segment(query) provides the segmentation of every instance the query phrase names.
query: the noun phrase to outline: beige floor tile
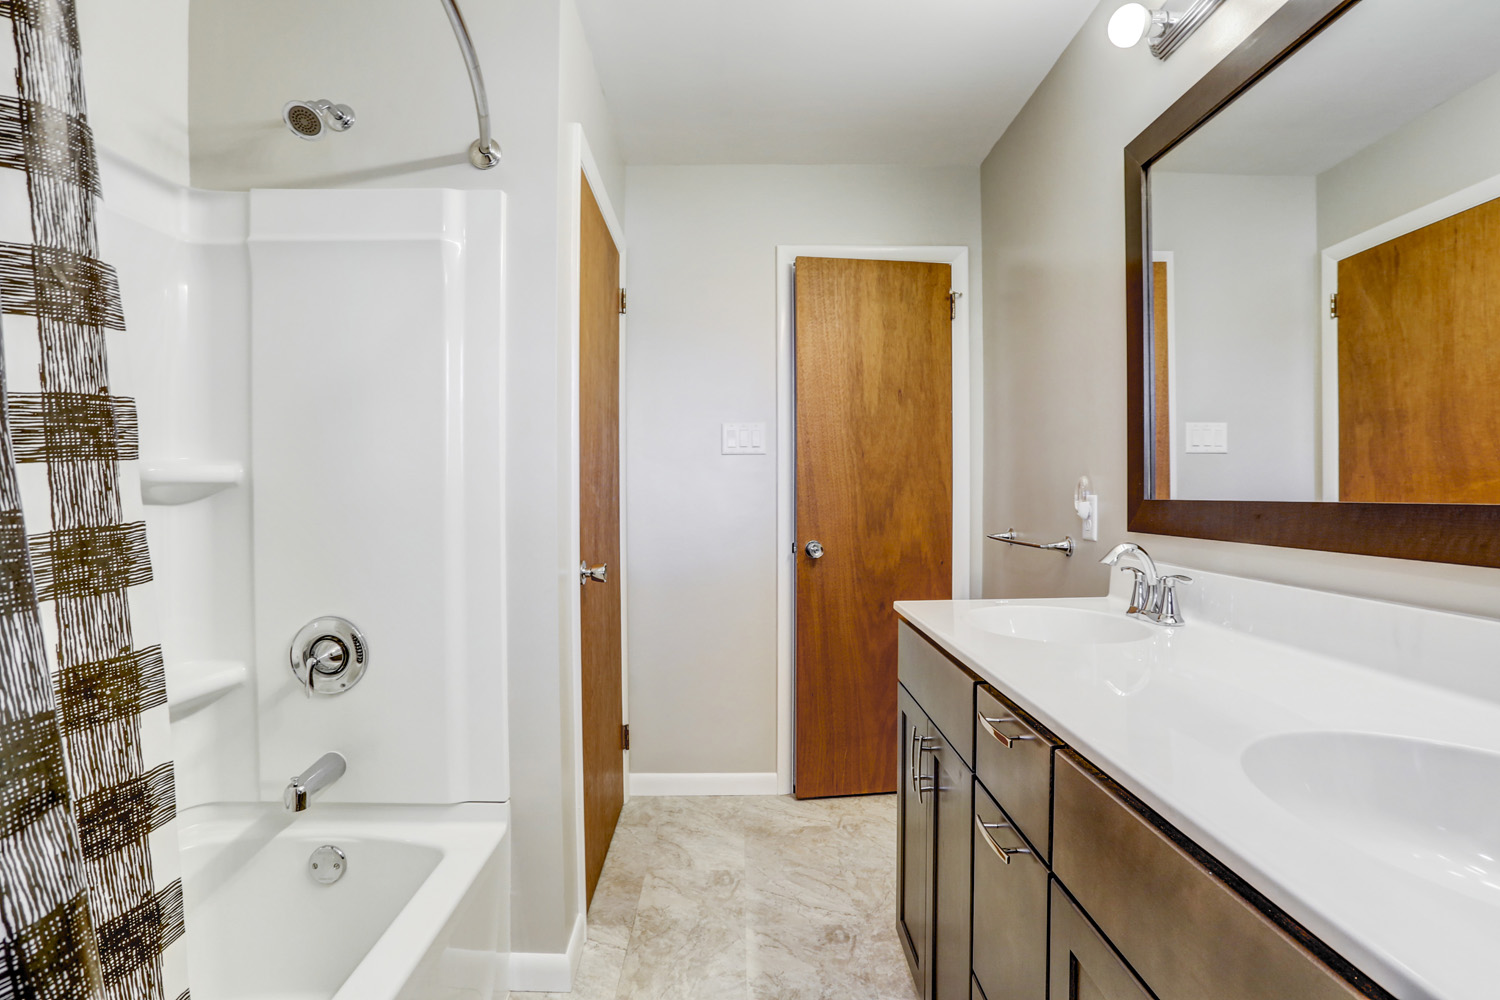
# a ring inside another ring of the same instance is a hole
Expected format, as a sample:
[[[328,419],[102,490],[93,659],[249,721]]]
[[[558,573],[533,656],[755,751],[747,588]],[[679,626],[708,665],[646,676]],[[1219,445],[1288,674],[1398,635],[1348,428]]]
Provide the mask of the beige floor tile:
[[[846,1000],[912,1000],[915,996],[895,929],[895,797],[887,795],[804,801],[783,797],[634,798],[624,810],[589,913],[589,937],[572,994],[513,993],[515,1000]]]

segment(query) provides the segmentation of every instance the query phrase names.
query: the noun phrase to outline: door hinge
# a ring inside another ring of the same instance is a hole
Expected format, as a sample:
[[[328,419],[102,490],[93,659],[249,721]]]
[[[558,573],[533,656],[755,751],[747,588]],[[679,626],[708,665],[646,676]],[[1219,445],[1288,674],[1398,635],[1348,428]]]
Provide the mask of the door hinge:
[[[627,298],[626,289],[622,287],[619,291],[619,314],[625,314],[627,310]]]
[[[1339,318],[1338,305],[1338,295],[1335,293],[1330,296],[1329,318],[1334,319]]]
[[[950,320],[956,319],[956,308],[957,302],[963,293],[951,291],[947,297],[950,303]]]
[[[621,749],[627,751],[631,749],[630,728],[628,724],[624,724],[621,728]]]

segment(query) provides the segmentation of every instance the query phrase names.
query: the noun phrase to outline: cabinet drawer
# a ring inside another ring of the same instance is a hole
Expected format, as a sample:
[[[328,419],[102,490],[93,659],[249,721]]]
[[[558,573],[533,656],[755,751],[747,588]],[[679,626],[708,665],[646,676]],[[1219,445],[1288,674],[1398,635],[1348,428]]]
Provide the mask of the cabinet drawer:
[[[974,797],[973,914],[972,973],[986,995],[1011,1000],[1046,1000],[1049,874],[1043,862],[1010,825],[1010,817],[980,788]]]
[[[1049,1000],[1153,1000],[1148,991],[1054,881],[1052,885],[1050,977]]]
[[[975,772],[985,787],[1015,821],[1024,835],[1046,860],[1049,855],[1051,844],[1051,809],[1053,750],[1061,744],[1052,735],[987,684],[977,686],[975,724]]]
[[[1062,883],[1160,1000],[1287,1000],[1352,1000],[1363,995],[1193,856],[1202,852],[1174,830],[1171,837],[1120,796],[1110,781],[1071,751],[1057,753],[1053,871]]]
[[[899,626],[898,672],[902,683],[971,770],[973,766],[974,716],[974,689],[977,678],[950,658],[904,621]]]

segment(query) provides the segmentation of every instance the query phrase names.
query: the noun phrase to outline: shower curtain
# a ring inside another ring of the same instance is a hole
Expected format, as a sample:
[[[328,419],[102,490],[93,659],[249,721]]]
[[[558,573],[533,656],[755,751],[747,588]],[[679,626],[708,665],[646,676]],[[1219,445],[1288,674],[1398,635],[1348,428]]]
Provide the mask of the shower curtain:
[[[138,648],[132,630],[132,607],[152,575],[138,501],[122,493],[120,464],[137,459],[134,401],[113,394],[108,367],[108,343],[125,330],[116,275],[99,257],[94,213],[100,178],[85,108],[76,18],[72,0],[0,0],[0,14],[12,24],[15,63],[0,73],[0,715],[0,998],[178,1000],[187,997],[182,891],[173,823],[176,807],[162,655],[159,647]]]

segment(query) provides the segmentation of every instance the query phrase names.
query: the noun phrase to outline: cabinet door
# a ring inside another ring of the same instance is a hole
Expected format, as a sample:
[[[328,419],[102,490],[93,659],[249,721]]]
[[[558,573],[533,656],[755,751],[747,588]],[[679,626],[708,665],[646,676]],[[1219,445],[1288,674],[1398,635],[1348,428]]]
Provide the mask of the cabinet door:
[[[935,911],[932,962],[932,999],[937,1000],[964,1000],[970,993],[972,873],[974,779],[963,758],[934,725],[932,732],[931,769],[935,776]]]
[[[979,785],[976,790],[974,806],[973,973],[987,995],[1013,1000],[1046,1000],[1049,874],[1030,844],[1021,837],[1011,820]]]
[[[932,728],[925,714],[903,687],[898,687],[898,707],[901,745],[898,757],[898,932],[919,997],[929,997],[931,940],[932,880],[932,827],[933,801],[930,755]]]
[[[1050,985],[1048,1000],[1153,1000],[1152,994],[1147,990],[1055,881],[1052,883]]]

